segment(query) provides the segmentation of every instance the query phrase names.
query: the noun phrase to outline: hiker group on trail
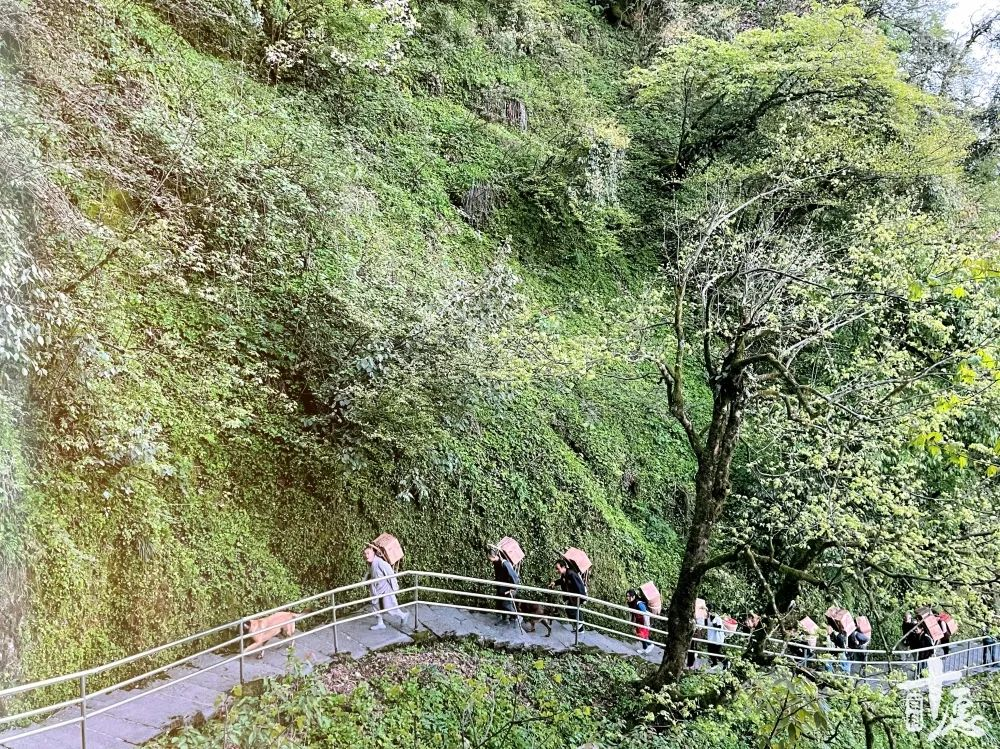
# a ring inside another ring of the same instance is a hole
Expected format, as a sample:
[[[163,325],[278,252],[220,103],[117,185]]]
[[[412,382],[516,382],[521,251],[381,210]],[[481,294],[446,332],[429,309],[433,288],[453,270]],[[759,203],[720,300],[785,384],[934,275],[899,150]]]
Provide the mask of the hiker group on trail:
[[[492,565],[496,582],[497,607],[502,611],[498,618],[498,623],[515,623],[520,627],[524,618],[518,610],[519,602],[521,608],[530,607],[532,611],[527,613],[544,614],[544,606],[532,601],[518,601],[514,586],[521,584],[519,567],[525,555],[517,541],[509,536],[488,547],[488,558]],[[584,597],[588,594],[587,579],[591,566],[590,560],[582,550],[571,547],[557,557],[555,564],[556,578],[549,583],[549,588],[563,590],[563,602],[572,616],[574,629],[579,633],[583,628],[581,607]],[[547,622],[548,617],[540,617]]]
[[[477,599],[492,600],[497,613],[496,624],[511,625],[532,633],[540,622],[550,636],[554,620],[564,619],[576,634],[584,630],[583,612],[593,565],[586,552],[572,546],[554,556],[555,578],[548,581],[548,589],[561,591],[562,605],[546,603],[523,597],[521,567],[525,554],[517,540],[507,536],[488,546],[486,557],[493,568],[494,596],[476,595]],[[783,625],[785,652],[802,668],[821,667],[830,672],[863,673],[868,663],[868,650],[872,636],[872,624],[866,616],[854,616],[847,609],[831,605],[824,614],[825,631],[808,615]],[[733,617],[699,597],[692,612],[695,628],[686,663],[690,669],[699,665],[699,659],[713,667],[727,668],[726,640],[736,632],[748,638],[762,630],[762,617],[752,612]],[[397,599],[398,584],[396,578],[403,551],[398,539],[385,532],[364,548],[372,613],[377,619],[371,630],[385,629],[384,615],[406,620]],[[901,643],[912,652],[917,673],[923,671],[930,657],[940,647],[947,656],[951,636],[957,632],[957,622],[948,612],[922,607],[904,616]],[[625,591],[625,609],[631,621],[639,654],[651,653],[654,644],[651,633],[664,631],[653,624],[653,617],[661,616],[662,598],[655,584],[650,581]],[[984,629],[983,663],[1000,664],[1000,633],[989,637]],[[823,645],[818,644],[822,632],[825,636]]]
[[[921,606],[913,613],[908,612],[904,614],[901,643],[914,652],[918,672],[922,671],[929,657],[934,654],[936,647],[942,647],[945,655],[949,654],[950,649],[949,645],[951,637],[958,629],[958,622],[945,611],[934,611],[930,606]]]
[[[808,615],[798,621],[798,634],[790,644],[788,650],[789,654],[803,667],[814,667],[820,660],[825,670],[832,672],[836,670],[848,674],[852,672],[852,662],[860,663],[859,669],[863,670],[867,660],[867,650],[871,640],[872,629],[870,621],[866,616],[855,617],[845,608],[832,606],[825,612],[825,638],[823,646],[818,645],[820,626]]]

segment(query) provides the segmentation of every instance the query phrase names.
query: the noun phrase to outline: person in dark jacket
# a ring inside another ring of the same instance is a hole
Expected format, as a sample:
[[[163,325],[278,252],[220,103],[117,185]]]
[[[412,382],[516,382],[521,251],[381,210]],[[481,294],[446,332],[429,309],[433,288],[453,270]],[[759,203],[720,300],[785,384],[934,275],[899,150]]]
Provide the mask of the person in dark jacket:
[[[935,643],[927,630],[924,626],[920,626],[916,628],[917,660],[917,676],[919,677],[926,667],[927,661],[934,653],[935,647]]]
[[[941,628],[943,634],[937,644],[943,647],[943,655],[948,656],[950,653],[950,639],[951,635],[950,631],[947,627],[943,626]]]
[[[916,663],[916,672],[915,677],[919,677],[929,655],[923,651],[928,641],[933,647],[933,642],[927,633],[923,624],[915,619],[911,613],[905,613],[902,626],[903,636],[902,641],[908,650],[913,651],[913,658]]]
[[[503,556],[499,549],[490,546],[489,553],[489,559],[493,566],[495,579],[498,584],[495,590],[495,595],[503,597],[496,601],[498,608],[503,612],[499,615],[497,623],[521,622],[521,617],[517,615],[514,599],[514,588],[511,586],[520,584],[520,578],[510,561]]]
[[[983,629],[984,639],[983,666],[991,670],[1000,668],[1000,631],[995,622],[991,626]]]
[[[576,607],[572,609],[576,623],[575,627],[578,632],[583,630],[581,607],[583,601],[578,597],[586,594],[586,589],[581,575],[564,559],[559,559],[555,565],[559,577],[554,584],[565,593],[564,603],[569,606]]]
[[[855,629],[848,638],[847,643],[850,650],[849,655],[850,660],[859,663],[859,673],[863,675],[867,665],[868,659],[868,655],[867,650],[870,643],[870,635],[863,632],[859,629]]]
[[[912,614],[908,613],[904,615],[902,627],[903,636],[902,640],[908,649],[915,650],[920,647],[921,632],[922,626],[913,618]]]
[[[787,651],[789,656],[802,668],[808,668],[812,657],[813,651],[809,646],[804,634],[797,634],[794,639],[789,640]]]
[[[831,647],[830,655],[833,661],[837,661],[837,665],[844,673],[850,673],[850,666],[845,651],[848,645],[848,639],[844,632],[835,627],[830,627],[830,631],[828,635],[830,641]],[[833,666],[829,665],[828,670],[833,671]]]

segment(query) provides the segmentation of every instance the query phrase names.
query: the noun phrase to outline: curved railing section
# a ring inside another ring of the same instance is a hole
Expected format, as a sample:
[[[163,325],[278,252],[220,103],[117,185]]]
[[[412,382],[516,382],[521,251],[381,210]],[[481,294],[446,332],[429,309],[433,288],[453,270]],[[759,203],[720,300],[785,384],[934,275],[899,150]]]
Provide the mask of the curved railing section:
[[[229,663],[238,663],[240,682],[244,682],[244,665],[250,633],[244,632],[246,622],[280,611],[295,610],[296,632],[291,637],[274,639],[254,651],[253,655],[293,644],[297,639],[332,629],[334,654],[338,652],[338,627],[372,617],[371,602],[379,596],[362,595],[373,581],[364,581],[340,587],[250,615],[94,668],[0,690],[0,730],[4,744],[69,726],[79,725],[81,749],[86,749],[88,720]],[[799,643],[772,637],[765,640],[764,652],[808,670],[826,670],[830,675],[872,683],[886,683],[916,676],[921,663],[944,648],[910,651],[869,649],[858,650],[815,647],[807,650]],[[579,603],[584,628],[630,641],[641,642],[634,630],[633,609],[593,597],[571,595],[549,588],[515,585],[514,604],[522,618],[568,623],[574,632],[574,645],[580,644],[575,611]],[[484,590],[495,589],[496,581],[438,572],[405,571],[381,579],[398,581],[397,597],[406,600],[394,608],[410,612],[414,629],[419,629],[420,606],[498,614],[497,602],[506,598]],[[945,671],[962,676],[1000,667],[1000,645],[982,637],[949,643],[943,655]],[[692,640],[690,653],[700,665],[723,668],[727,661],[747,651],[750,634],[734,631],[719,646],[700,636]],[[204,655],[219,655],[219,660],[110,703],[106,695],[157,678],[175,667],[189,665]],[[666,616],[648,613],[652,645],[666,635]],[[75,715],[39,726],[37,721],[70,708],[78,708]],[[521,608],[525,604],[543,605],[543,613],[528,613]],[[16,734],[8,733],[12,726],[24,728]],[[184,653],[169,661],[170,653]]]

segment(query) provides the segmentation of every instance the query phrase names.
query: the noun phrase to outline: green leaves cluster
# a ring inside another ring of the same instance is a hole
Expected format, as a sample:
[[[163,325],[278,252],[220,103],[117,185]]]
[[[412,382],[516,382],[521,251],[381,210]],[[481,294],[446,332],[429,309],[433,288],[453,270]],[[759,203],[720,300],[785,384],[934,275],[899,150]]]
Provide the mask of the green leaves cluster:
[[[526,656],[507,658],[484,651],[471,650],[458,655],[459,663],[474,663],[474,674],[460,673],[453,664],[436,662],[434,648],[420,658],[425,663],[411,668],[388,666],[386,674],[360,683],[343,693],[330,691],[321,676],[300,673],[270,682],[260,696],[239,696],[222,719],[201,730],[188,730],[154,745],[165,749],[196,749],[233,744],[249,749],[280,747],[395,747],[414,744],[432,747],[478,747],[482,749],[520,749],[575,746],[591,741],[616,740],[623,729],[617,711],[621,694],[605,694],[584,680],[597,678],[620,690],[635,673],[631,667],[596,658],[579,658],[568,664],[548,659],[533,661]],[[604,714],[585,702],[592,694],[608,705],[610,712]]]
[[[257,4],[185,2],[34,6],[31,24],[17,32],[22,65],[32,71],[40,99],[39,176],[63,213],[43,235],[38,254],[49,262],[44,291],[66,290],[65,322],[44,327],[39,373],[30,380],[34,458],[26,491],[34,612],[20,655],[25,672],[42,677],[140,650],[237,615],[355,579],[363,573],[357,548],[384,529],[401,536],[411,565],[486,574],[484,544],[515,532],[529,551],[525,574],[537,582],[549,580],[552,549],[581,544],[600,562],[593,588],[612,597],[643,575],[673,576],[674,529],[653,509],[679,495],[690,467],[671,433],[646,407],[647,384],[544,376],[534,344],[538,311],[544,311],[557,350],[567,351],[588,334],[595,312],[641,272],[624,261],[620,242],[622,161],[629,139],[613,113],[630,44],[584,7],[527,0],[511,4],[433,4],[421,9],[421,30],[403,44],[406,53],[385,76],[379,44],[403,29],[386,6],[326,3]],[[265,12],[279,37],[308,46],[303,63],[262,78]],[[483,226],[472,227],[457,209],[471,183],[487,179],[497,182],[497,210]],[[524,131],[487,110],[487,96],[518,99],[529,113]],[[341,69],[318,55],[325,44],[358,58]],[[87,103],[78,116],[69,117],[68,101]],[[86,634],[66,637],[84,619]]]
[[[930,597],[984,618],[1000,560],[989,513],[975,510],[995,503],[993,486],[955,473],[977,460],[988,477],[996,435],[993,401],[994,324],[1000,291],[995,275],[995,203],[979,206],[979,177],[965,171],[974,131],[956,104],[904,81],[892,43],[859,9],[844,6],[785,17],[772,29],[753,29],[721,41],[696,34],[674,38],[652,65],[634,74],[645,181],[658,197],[646,207],[663,228],[663,279],[630,323],[635,348],[625,356],[661,375],[672,416],[683,429],[700,466],[692,525],[682,568],[690,581],[719,566],[754,559],[744,570],[758,590],[756,605],[781,615],[797,597],[803,582],[818,584],[817,605],[835,592],[877,610]],[[710,416],[687,403],[692,379],[709,388],[715,406]],[[720,554],[711,559],[705,549],[715,536]],[[731,449],[741,437],[748,452]],[[715,518],[726,518],[716,537]],[[673,678],[680,661],[670,657]]]
[[[844,688],[844,682],[817,683],[781,670],[771,675],[754,674],[751,682],[723,674],[693,676],[678,695],[635,693],[636,668],[616,657],[577,655],[540,659],[528,654],[503,654],[459,645],[455,648],[409,648],[356,667],[360,670],[345,679],[344,666],[334,666],[331,675],[298,673],[266,683],[259,695],[238,692],[219,718],[198,729],[187,729],[154,742],[156,749],[205,749],[237,745],[246,749],[281,747],[331,748],[420,746],[507,749],[586,747],[676,749],[696,745],[721,749],[785,747],[850,749],[864,745],[870,731],[874,745],[913,749],[922,745],[923,737],[905,732],[898,691],[884,694],[864,686]],[[989,682],[974,683],[972,700],[985,717],[995,689]],[[976,747],[977,740],[957,735],[949,738],[948,749]],[[892,732],[893,744],[887,743],[886,732]],[[419,665],[405,666],[411,657]]]
[[[851,5],[784,17],[775,29],[753,29],[724,41],[693,35],[673,41],[650,67],[637,71],[632,77],[643,112],[643,128],[659,178],[667,185],[715,165],[738,179],[741,173],[762,173],[772,165],[789,176],[813,176],[847,170],[842,178],[829,181],[823,198],[836,199],[861,178],[911,179],[916,176],[954,177],[964,153],[974,138],[971,131],[951,110],[948,104],[900,80],[897,57],[888,39]]]

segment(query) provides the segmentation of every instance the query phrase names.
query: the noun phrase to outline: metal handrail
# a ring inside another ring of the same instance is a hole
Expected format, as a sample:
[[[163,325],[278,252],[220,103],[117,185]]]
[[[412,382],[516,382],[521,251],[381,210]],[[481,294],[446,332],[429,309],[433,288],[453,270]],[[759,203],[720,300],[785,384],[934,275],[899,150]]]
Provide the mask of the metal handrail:
[[[338,593],[369,585],[373,582],[392,579],[411,573],[406,571],[370,581],[366,580],[345,585],[323,593],[312,595],[284,605],[253,614],[252,617],[246,617],[213,627],[203,631],[172,642],[157,646],[133,655],[127,656],[113,662],[36,682],[0,690],[0,700],[28,690],[34,690],[101,673],[121,667],[172,648],[180,646],[218,633],[239,625],[245,620],[253,617],[258,618],[289,608],[293,608],[317,600],[334,592]]]
[[[0,718],[0,726],[80,705],[80,715],[48,725],[38,726],[0,740],[9,742],[79,723],[81,727],[81,748],[86,749],[86,726],[87,720],[198,675],[238,661],[242,683],[246,642],[252,635],[244,631],[245,622],[321,600],[330,604],[295,616],[286,625],[331,614],[331,621],[264,644],[252,652],[261,654],[274,648],[285,648],[302,637],[333,628],[335,653],[337,651],[337,627],[374,615],[370,611],[340,619],[337,612],[381,599],[380,593],[338,602],[336,595],[394,580],[394,595],[414,594],[414,600],[385,611],[414,609],[414,627],[417,622],[417,605],[496,613],[498,609],[436,601],[421,592],[445,596],[460,596],[488,602],[539,603],[519,596],[528,592],[564,601],[544,601],[545,613],[531,614],[517,611],[518,616],[569,623],[575,627],[579,623],[593,630],[604,632],[629,640],[654,643],[633,633],[637,610],[587,595],[447,573],[420,571],[403,571],[379,578],[352,583],[253,614],[105,664],[67,674],[0,690],[0,700],[76,680],[80,686],[80,696]],[[780,650],[764,649],[767,655],[798,661],[805,659],[832,667],[844,659],[870,666],[886,666],[886,675],[896,666],[911,667],[936,648],[909,651],[840,648],[807,644],[768,636],[767,645],[781,645]],[[87,679],[235,628],[237,636],[97,690],[86,691]],[[238,644],[238,653],[97,709],[88,711],[87,701],[113,692]],[[725,652],[746,647],[726,639],[750,639],[749,633],[724,631],[722,642],[716,643],[701,637],[693,638],[689,653],[727,660],[738,656]],[[968,655],[961,673],[1000,665],[1000,659],[993,659],[993,648],[1000,648],[1000,643],[986,643],[984,636],[946,643],[958,653],[970,653],[974,647],[982,648],[984,662],[970,665]],[[432,585],[447,581],[477,586],[501,587],[516,591],[516,595],[493,595]],[[649,633],[666,636],[667,630],[653,625],[667,622],[665,615],[641,612],[649,620]],[[832,674],[868,681],[872,678],[833,670]],[[413,584],[402,588],[398,581],[411,575]],[[788,653],[790,647],[802,648],[804,655]],[[705,650],[709,645],[720,645],[720,652]],[[887,660],[870,660],[871,655],[885,655]],[[910,660],[892,658],[903,654],[911,655]],[[614,625],[625,625],[625,630],[610,628]],[[986,648],[992,649],[987,663]],[[834,658],[822,659],[826,653]],[[862,656],[854,660],[849,654]]]

